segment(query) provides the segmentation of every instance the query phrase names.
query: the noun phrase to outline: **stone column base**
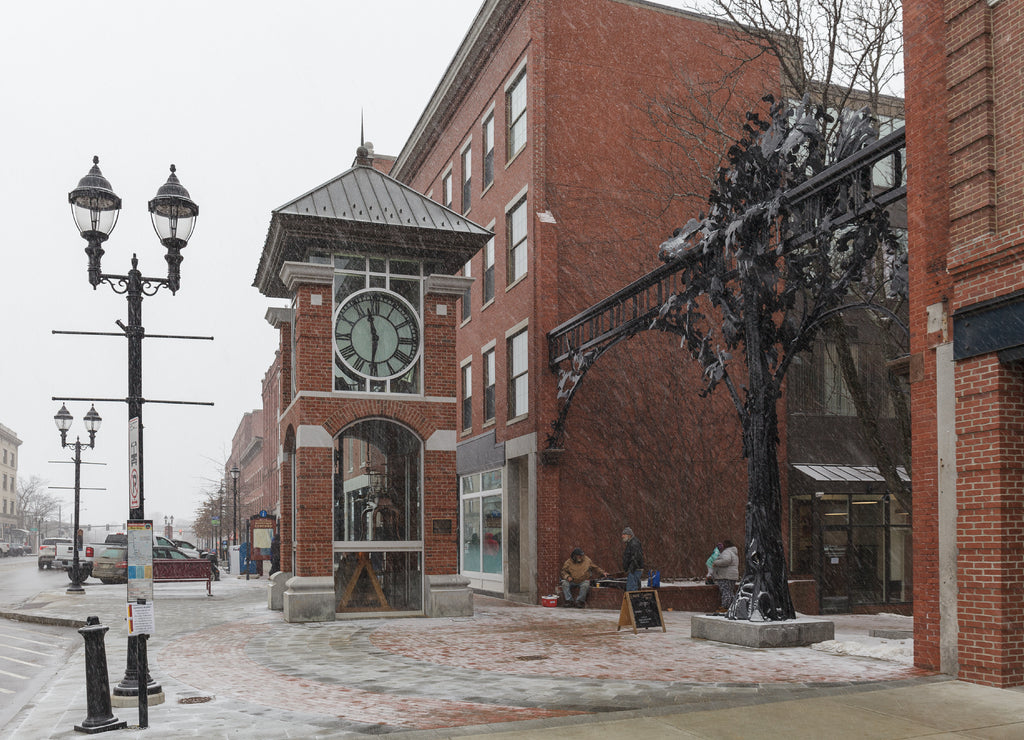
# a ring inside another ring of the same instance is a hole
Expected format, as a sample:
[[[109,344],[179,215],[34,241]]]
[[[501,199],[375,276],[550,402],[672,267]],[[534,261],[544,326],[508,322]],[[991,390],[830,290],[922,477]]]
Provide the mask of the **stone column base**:
[[[425,614],[429,617],[456,617],[473,615],[473,593],[469,587],[470,579],[458,574],[428,575]]]
[[[287,580],[291,578],[293,574],[279,571],[270,576],[268,588],[268,610],[283,611],[283,601]]]
[[[294,576],[287,579],[283,600],[283,615],[286,622],[315,622],[335,620],[335,594],[333,578],[329,576],[317,577],[304,577]]]

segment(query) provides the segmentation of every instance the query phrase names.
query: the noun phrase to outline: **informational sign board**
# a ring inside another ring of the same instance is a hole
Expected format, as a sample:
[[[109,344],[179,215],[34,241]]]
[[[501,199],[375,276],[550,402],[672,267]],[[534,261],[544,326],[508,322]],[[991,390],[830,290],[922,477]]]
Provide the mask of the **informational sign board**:
[[[155,634],[155,606],[152,602],[140,603],[127,602],[127,617],[129,636],[139,635],[140,634],[151,635]]]
[[[271,545],[276,526],[276,517],[268,515],[266,511],[261,511],[259,515],[251,517],[249,523],[249,541],[253,547],[249,559],[256,561],[271,560]]]
[[[140,421],[139,417],[134,417],[129,420],[128,437],[129,488],[130,509],[138,509],[141,504],[141,498],[139,440]]]
[[[654,627],[661,627],[662,631],[666,631],[663,619],[657,590],[649,589],[624,593],[617,630],[624,626],[631,627],[635,634],[638,628],[646,629]]]
[[[127,522],[127,598],[129,602],[136,602],[140,599],[145,599],[147,603],[152,603],[153,597],[153,524],[151,520],[132,520]]]

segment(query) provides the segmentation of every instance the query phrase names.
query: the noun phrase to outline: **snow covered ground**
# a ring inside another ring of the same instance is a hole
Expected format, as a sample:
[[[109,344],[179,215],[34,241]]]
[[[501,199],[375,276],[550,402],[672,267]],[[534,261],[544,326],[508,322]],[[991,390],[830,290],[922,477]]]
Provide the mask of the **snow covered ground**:
[[[909,665],[913,665],[914,638],[897,639],[874,637],[855,627],[859,615],[829,615],[829,619],[835,622],[835,639],[811,645],[812,649],[832,654],[868,657]],[[879,614],[872,617],[872,627],[876,629],[913,631],[913,617],[894,614]]]

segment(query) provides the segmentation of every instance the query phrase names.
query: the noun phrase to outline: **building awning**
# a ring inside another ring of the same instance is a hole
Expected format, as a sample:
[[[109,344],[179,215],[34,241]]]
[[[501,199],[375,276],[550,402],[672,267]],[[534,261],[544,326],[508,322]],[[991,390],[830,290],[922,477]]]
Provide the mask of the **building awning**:
[[[884,478],[875,466],[855,466],[832,464],[793,464],[792,467],[816,481],[839,482],[884,482]],[[897,471],[902,480],[909,482],[910,477],[904,467],[898,466]]]

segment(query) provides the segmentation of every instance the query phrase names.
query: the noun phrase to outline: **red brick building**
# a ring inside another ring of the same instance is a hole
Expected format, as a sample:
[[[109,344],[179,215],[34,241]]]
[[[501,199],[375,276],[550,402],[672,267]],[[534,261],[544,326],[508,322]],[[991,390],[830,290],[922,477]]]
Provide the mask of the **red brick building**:
[[[1024,449],[1020,443],[1024,425],[1024,139],[1019,133],[1024,115],[1024,5],[1007,0],[904,0],[907,89],[908,210],[910,241],[914,506],[915,663],[922,667],[938,669],[971,681],[999,686],[1024,685]]]
[[[478,589],[529,602],[556,590],[559,566],[577,545],[608,570],[620,570],[622,527],[631,525],[642,542],[650,565],[674,576],[703,576],[704,561],[718,539],[743,540],[746,474],[735,413],[722,394],[700,400],[701,379],[672,336],[644,332],[604,356],[574,400],[562,455],[544,452],[557,413],[557,377],[548,366],[547,332],[657,266],[656,245],[703,206],[703,199],[667,201],[657,165],[672,156],[654,131],[649,108],[655,100],[688,94],[683,80],[720,79],[731,65],[739,42],[713,19],[633,0],[486,0],[390,173],[494,232],[493,239],[462,270],[475,281],[461,303],[456,353],[461,401],[458,452],[461,572]],[[779,71],[766,61],[746,67],[737,84],[737,100],[754,100],[779,86]],[[711,173],[717,163],[697,155],[695,165]],[[741,123],[746,106],[737,102],[730,112]]]

